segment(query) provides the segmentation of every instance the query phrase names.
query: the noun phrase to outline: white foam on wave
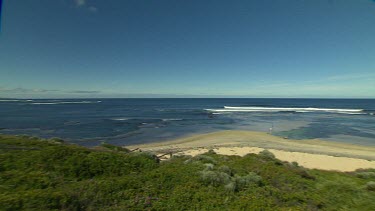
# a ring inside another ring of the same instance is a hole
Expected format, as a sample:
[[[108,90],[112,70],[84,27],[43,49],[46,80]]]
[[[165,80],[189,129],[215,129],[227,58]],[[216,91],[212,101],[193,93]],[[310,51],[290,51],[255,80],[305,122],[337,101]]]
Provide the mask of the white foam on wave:
[[[205,109],[206,111],[215,112],[284,112],[296,112],[300,113],[315,112],[338,113],[343,114],[365,114],[362,109],[349,109],[329,108],[315,108],[311,107],[301,108],[294,108],[274,107],[242,107],[224,106],[224,108],[218,109]]]
[[[21,99],[23,100],[19,99],[0,99],[0,102],[21,102],[23,101],[30,102],[34,100],[25,100]]]
[[[52,105],[57,104],[59,103],[31,103],[34,105]]]
[[[99,103],[102,101],[74,101],[70,102],[68,101],[66,102],[40,102],[32,103],[30,104],[37,105],[49,105],[64,104],[88,104],[95,103]]]
[[[220,114],[220,112],[273,112],[275,111],[259,110],[252,110],[236,109],[205,109],[206,111],[215,112],[216,114]]]
[[[17,102],[22,100],[0,100],[0,102]]]
[[[336,113],[344,114],[357,115],[364,114],[366,113],[360,112],[338,112]]]
[[[315,108],[311,107],[303,108],[292,108],[274,107],[236,107],[224,106],[225,109],[230,109],[249,110],[262,110],[281,111],[314,111],[333,112],[363,112],[363,109],[347,109],[329,108]]]
[[[162,119],[162,121],[181,121],[184,119],[178,119],[174,118],[176,119],[171,118],[169,119]]]
[[[119,121],[126,121],[130,119],[128,118],[114,118],[110,120]]]

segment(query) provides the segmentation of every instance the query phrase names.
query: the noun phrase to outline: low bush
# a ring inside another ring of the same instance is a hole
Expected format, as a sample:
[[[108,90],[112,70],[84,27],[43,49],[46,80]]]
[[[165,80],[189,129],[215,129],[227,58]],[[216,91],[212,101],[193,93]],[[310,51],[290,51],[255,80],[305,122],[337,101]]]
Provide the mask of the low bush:
[[[297,168],[299,169],[295,169],[294,171],[303,178],[313,180],[317,179],[316,178],[316,177],[309,173],[307,169],[303,168]]]
[[[224,165],[222,167],[221,165],[218,169],[218,171],[223,172],[229,175],[232,175],[232,171],[228,166]]]
[[[296,167],[300,167],[299,166],[298,162],[293,161],[292,163],[291,161],[292,166]]]
[[[359,172],[355,174],[357,175],[356,176],[360,178],[367,179],[375,179],[375,172]]]
[[[210,163],[215,164],[218,162],[215,159],[207,155],[205,155],[201,154],[203,155],[198,155],[192,158],[193,160],[202,162],[203,163]]]
[[[218,186],[226,184],[230,181],[230,176],[227,174],[223,172],[218,172],[207,170],[205,170],[200,172],[200,176],[201,180],[204,184],[214,186]]]
[[[269,151],[268,150],[264,150],[260,152],[259,155],[260,157],[268,159],[275,159],[275,155]]]
[[[371,182],[366,183],[366,189],[370,191],[375,191],[375,182],[373,181],[369,181]]]
[[[250,172],[248,175],[242,176],[235,175],[232,180],[234,182],[235,186],[235,190],[238,191],[242,190],[245,188],[250,186],[251,185],[260,185],[262,180],[262,177],[253,172]]]
[[[213,170],[214,169],[214,165],[210,163],[206,163],[204,164],[205,166],[205,170]]]
[[[209,154],[218,154],[212,149],[211,149],[206,153]]]
[[[236,186],[235,182],[230,182],[224,186],[224,187],[226,191],[226,192],[230,193],[234,193],[236,190]]]

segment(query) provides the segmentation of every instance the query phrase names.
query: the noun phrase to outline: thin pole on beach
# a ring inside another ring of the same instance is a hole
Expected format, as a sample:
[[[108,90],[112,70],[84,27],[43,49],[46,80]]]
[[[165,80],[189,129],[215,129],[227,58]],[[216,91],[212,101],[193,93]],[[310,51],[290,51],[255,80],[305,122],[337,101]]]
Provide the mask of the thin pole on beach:
[[[272,134],[273,129],[274,125],[272,121],[271,126],[269,129],[269,134]]]

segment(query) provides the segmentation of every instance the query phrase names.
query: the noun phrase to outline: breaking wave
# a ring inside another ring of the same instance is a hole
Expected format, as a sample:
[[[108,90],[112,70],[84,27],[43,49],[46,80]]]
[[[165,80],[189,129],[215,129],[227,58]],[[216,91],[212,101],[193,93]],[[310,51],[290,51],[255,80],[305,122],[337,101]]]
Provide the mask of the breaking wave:
[[[102,101],[74,101],[70,102],[68,101],[66,102],[38,102],[32,103],[30,104],[37,105],[49,105],[64,104],[88,104],[95,103],[99,103]]]
[[[216,112],[296,112],[300,113],[315,112],[336,113],[343,114],[366,114],[363,109],[350,109],[328,108],[315,108],[311,107],[301,108],[295,108],[273,107],[242,107],[224,106],[224,108],[218,109],[205,109],[206,111],[218,113]]]
[[[168,121],[181,121],[184,119],[169,118],[171,119],[163,119],[161,120],[165,122]]]
[[[128,118],[114,118],[110,120],[119,121],[126,121],[130,119]]]
[[[18,99],[0,99],[0,102],[30,102],[34,100],[30,100]]]

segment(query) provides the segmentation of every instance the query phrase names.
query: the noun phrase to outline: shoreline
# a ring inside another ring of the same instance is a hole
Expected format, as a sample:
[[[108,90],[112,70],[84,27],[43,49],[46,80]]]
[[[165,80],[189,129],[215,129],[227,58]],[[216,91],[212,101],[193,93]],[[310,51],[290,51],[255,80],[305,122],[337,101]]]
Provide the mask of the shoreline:
[[[194,155],[205,153],[212,148],[217,154],[243,156],[249,153],[257,153],[266,149],[273,153],[280,160],[291,162],[297,162],[302,166],[314,169],[344,171],[354,171],[360,168],[375,168],[375,147],[365,146],[314,139],[310,140],[300,140],[286,139],[263,132],[234,130],[225,130],[223,131],[194,135],[170,141],[124,146],[131,149],[139,148],[144,151],[150,151],[160,155],[168,153],[177,154]]]

